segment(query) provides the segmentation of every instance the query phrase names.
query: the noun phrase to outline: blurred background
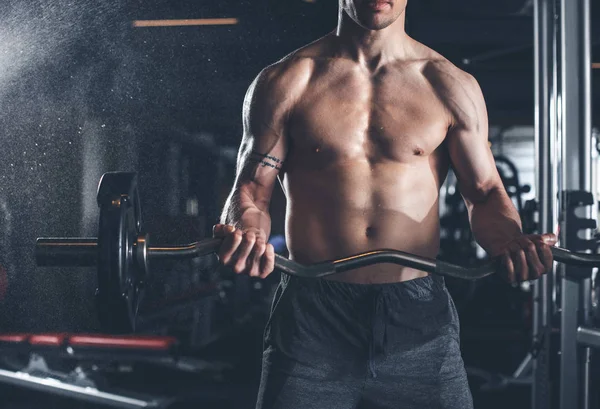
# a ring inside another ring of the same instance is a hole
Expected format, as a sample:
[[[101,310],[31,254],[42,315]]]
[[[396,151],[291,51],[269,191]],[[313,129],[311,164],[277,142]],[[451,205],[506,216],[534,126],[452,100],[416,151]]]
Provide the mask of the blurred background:
[[[93,268],[37,268],[33,258],[34,239],[41,236],[96,236],[97,227],[96,187],[102,173],[115,170],[138,172],[145,228],[155,242],[189,242],[209,235],[233,181],[235,160],[241,136],[241,110],[244,93],[260,69],[336,28],[337,0],[223,0],[216,2],[184,0],[3,0],[0,4],[0,326],[0,332],[99,332],[93,296],[97,284]],[[263,282],[216,271],[215,260],[211,257],[194,261],[159,265],[144,308],[151,313],[140,330],[145,333],[177,336],[190,352],[214,365],[200,375],[146,371],[145,378],[130,379],[132,389],[144,389],[144,384],[163,394],[178,393],[203,407],[252,408],[260,373],[261,338],[277,276]],[[476,77],[482,88],[489,112],[490,140],[506,185],[528,228],[534,229],[533,208],[526,202],[535,196],[533,36],[532,2],[527,0],[410,0],[407,13],[407,32]],[[510,374],[518,367],[531,346],[531,289],[499,284],[492,279],[472,284],[448,282],[461,313],[464,363],[487,374]],[[442,258],[474,264],[483,254],[471,240],[460,198],[451,174],[442,192]],[[476,407],[528,407],[528,385],[493,386],[475,369],[471,378]],[[0,407],[24,407],[43,398],[52,407],[79,407],[76,401],[0,387]],[[273,236],[280,252],[285,255],[283,231],[284,195],[277,190],[272,204]],[[600,62],[600,3],[592,0],[592,60]],[[593,69],[593,107],[600,106],[600,69]],[[192,26],[166,26],[161,20],[204,19]],[[593,112],[594,129],[600,128],[600,115],[596,107]]]

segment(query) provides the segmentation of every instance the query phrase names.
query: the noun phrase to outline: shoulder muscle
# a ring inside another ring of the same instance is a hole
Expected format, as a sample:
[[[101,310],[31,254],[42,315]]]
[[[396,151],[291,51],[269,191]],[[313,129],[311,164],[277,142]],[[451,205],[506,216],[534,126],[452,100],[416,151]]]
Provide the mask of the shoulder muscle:
[[[471,128],[475,131],[480,131],[481,126],[487,126],[487,117],[484,99],[479,85],[474,77],[468,73],[459,69],[447,60],[429,62],[424,68],[424,74],[429,81],[449,113],[452,127],[466,127]]]
[[[269,131],[281,136],[284,131],[285,124],[304,88],[308,81],[309,71],[306,62],[303,64],[289,59],[285,59],[262,70],[251,84],[245,96],[243,108],[243,117],[244,133],[258,136]]]

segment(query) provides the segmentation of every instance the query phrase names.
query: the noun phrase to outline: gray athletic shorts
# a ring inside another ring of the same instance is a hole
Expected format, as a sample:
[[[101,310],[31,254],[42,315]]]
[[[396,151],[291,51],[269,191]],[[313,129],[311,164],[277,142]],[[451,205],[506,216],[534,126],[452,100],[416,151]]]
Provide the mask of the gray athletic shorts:
[[[459,324],[456,309],[441,276],[429,276],[399,283],[379,284],[353,284],[320,279],[302,279],[284,275],[276,292],[270,317],[265,332],[262,373],[256,409],[326,408],[331,409],[370,408],[419,409],[470,409],[473,405],[459,345]]]

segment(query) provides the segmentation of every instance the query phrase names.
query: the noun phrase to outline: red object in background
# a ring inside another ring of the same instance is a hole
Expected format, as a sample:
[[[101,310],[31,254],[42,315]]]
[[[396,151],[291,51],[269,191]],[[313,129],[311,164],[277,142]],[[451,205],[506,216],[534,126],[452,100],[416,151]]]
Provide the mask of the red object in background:
[[[0,344],[1,342],[12,343],[23,343],[27,341],[29,336],[29,334],[0,334]]]
[[[173,337],[138,336],[122,336],[82,335],[72,335],[69,339],[69,345],[76,347],[116,348],[133,349],[163,350],[167,350],[176,345],[178,340]]]
[[[53,346],[57,347],[62,346],[65,342],[67,338],[67,334],[34,334],[29,337],[29,344],[37,346]]]
[[[6,295],[8,286],[8,277],[6,269],[2,266],[0,264],[0,301],[3,301]]]

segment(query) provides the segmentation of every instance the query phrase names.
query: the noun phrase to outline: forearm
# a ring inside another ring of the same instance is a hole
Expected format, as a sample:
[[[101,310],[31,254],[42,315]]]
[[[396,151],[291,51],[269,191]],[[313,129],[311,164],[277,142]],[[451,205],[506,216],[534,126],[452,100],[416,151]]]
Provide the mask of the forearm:
[[[239,229],[246,230],[250,229],[264,232],[267,240],[271,230],[271,219],[268,208],[265,204],[257,203],[250,197],[238,191],[234,191],[229,197],[224,207],[221,217],[220,223],[225,224],[232,225]]]
[[[505,244],[522,234],[522,229],[520,217],[514,205],[506,193],[503,188],[495,188],[487,192],[483,197],[476,201],[472,201],[467,203],[469,210],[470,222],[472,231],[477,242],[489,255],[494,256],[501,252],[504,248]]]

